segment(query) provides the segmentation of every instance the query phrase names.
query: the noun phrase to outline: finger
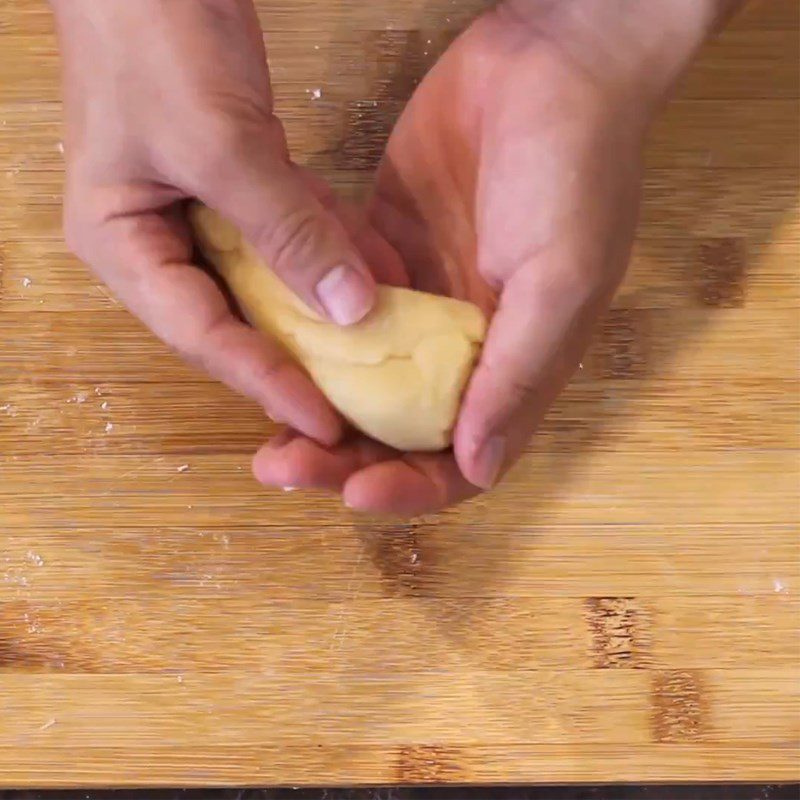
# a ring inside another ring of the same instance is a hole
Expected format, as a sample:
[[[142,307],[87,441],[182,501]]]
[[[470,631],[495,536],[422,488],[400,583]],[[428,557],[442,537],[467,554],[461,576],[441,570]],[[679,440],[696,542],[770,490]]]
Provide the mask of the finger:
[[[118,297],[158,336],[188,361],[200,367],[238,392],[256,401],[274,419],[286,422],[311,437],[330,443],[338,440],[342,430],[341,420],[319,390],[299,367],[275,344],[234,316],[226,300],[211,277],[189,263],[189,240],[184,227],[173,218],[149,214],[115,219],[100,226],[88,248],[101,267],[98,271]]]
[[[440,511],[478,494],[478,489],[464,479],[451,453],[442,453],[429,455],[415,455],[376,464],[358,471],[346,481],[343,493],[345,503],[351,508],[364,512],[397,516],[406,518]]]
[[[404,199],[391,196],[386,188],[382,186],[383,194],[378,194],[372,199],[369,216],[371,224],[382,235],[389,245],[402,254],[406,272],[409,276],[409,282],[414,288],[436,294],[453,295],[452,288],[447,271],[442,268],[441,253],[432,240],[429,228],[419,217],[417,210],[411,206],[402,204]]]
[[[264,485],[287,489],[303,488],[341,492],[350,476],[369,465],[396,457],[396,452],[385,446],[361,436],[357,436],[334,447],[325,447],[292,431],[284,431],[259,451],[253,459],[253,471],[256,479]]]
[[[530,269],[519,269],[505,286],[487,337],[479,364],[466,391],[455,433],[455,455],[464,476],[474,485],[489,489],[519,456],[550,406],[572,375],[589,343],[595,320],[610,299],[613,289],[574,278],[564,269],[550,278]]]
[[[309,169],[297,166],[298,173],[303,181],[324,206],[328,210],[337,217],[354,244],[359,250],[377,282],[386,285],[405,287],[409,286],[409,277],[404,263],[399,253],[368,221],[365,213],[352,204],[341,200],[326,181]]]
[[[376,280],[379,284],[407,288],[410,284],[408,272],[402,258],[394,247],[384,238],[359,214],[353,209],[341,203],[337,210],[338,215],[349,232],[353,242],[362,254],[369,265]]]
[[[229,154],[227,167],[204,177],[204,185],[192,187],[198,198],[237,225],[269,265],[308,305],[338,324],[347,325],[357,322],[369,312],[375,301],[375,282],[363,257],[336,216],[329,212],[299,176],[293,164],[274,155],[265,137],[239,142],[239,150]]]
[[[366,512],[406,517],[435,512],[475,495],[479,491],[464,479],[451,453],[403,456],[396,451],[360,435],[330,449],[299,435],[284,433],[264,447],[254,458],[254,473],[259,481],[267,485],[288,488],[318,489],[342,493],[345,503],[352,508]]]

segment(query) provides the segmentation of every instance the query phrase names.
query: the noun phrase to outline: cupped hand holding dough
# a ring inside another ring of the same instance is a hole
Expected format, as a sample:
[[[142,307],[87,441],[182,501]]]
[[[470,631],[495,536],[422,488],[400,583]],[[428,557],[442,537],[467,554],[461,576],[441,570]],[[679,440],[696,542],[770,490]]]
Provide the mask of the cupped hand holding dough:
[[[356,428],[376,440],[402,451],[436,451],[449,447],[461,398],[485,335],[486,321],[480,309],[471,303],[402,288],[379,286],[377,305],[363,321],[345,328],[326,321],[309,308],[268,268],[235,227],[207,207],[197,204],[190,209],[190,220],[203,253],[220,273],[252,324],[279,341],[307,371],[335,408]]]

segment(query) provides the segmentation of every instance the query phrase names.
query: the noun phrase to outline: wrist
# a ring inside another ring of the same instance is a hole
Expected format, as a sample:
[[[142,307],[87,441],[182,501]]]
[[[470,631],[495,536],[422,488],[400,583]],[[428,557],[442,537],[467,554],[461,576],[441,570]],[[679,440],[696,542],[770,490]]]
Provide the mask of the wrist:
[[[118,23],[122,31],[133,23],[140,23],[145,27],[151,26],[160,16],[168,18],[185,15],[187,11],[199,18],[207,17],[219,24],[229,18],[238,19],[244,14],[254,14],[253,0],[205,0],[201,3],[195,0],[104,0],[48,0],[58,23],[63,24],[71,21],[102,25],[112,25]]]
[[[665,100],[702,45],[745,0],[578,0],[506,0],[505,6],[518,21],[530,27],[534,34],[550,40],[573,62],[599,84],[655,107]]]

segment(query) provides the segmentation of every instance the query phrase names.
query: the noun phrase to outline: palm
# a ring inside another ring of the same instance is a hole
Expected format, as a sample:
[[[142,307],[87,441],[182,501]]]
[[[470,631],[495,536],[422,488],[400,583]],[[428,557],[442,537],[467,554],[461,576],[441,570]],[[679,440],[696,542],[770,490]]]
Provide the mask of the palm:
[[[378,175],[371,213],[375,226],[403,256],[412,287],[472,300],[490,314],[497,308],[481,363],[467,393],[456,432],[455,454],[398,456],[362,439],[330,453],[306,440],[290,442],[292,469],[285,473],[299,484],[341,489],[357,507],[404,513],[432,510],[478,491],[461,476],[470,476],[482,432],[493,419],[506,418],[515,439],[525,442],[577,363],[589,339],[594,318],[611,295],[626,264],[636,216],[638,189],[638,156],[642,130],[615,115],[609,97],[562,57],[557,49],[495,14],[482,19],[452,46],[420,86],[395,127]],[[275,452],[261,458],[265,473],[275,469]]]
[[[413,285],[420,289],[451,294],[486,305],[491,295],[488,287],[501,288],[521,265],[541,256],[543,249],[575,244],[575,218],[602,237],[611,230],[618,232],[621,211],[632,224],[636,207],[638,166],[636,141],[620,141],[618,127],[595,124],[602,113],[595,88],[548,43],[531,41],[531,35],[495,16],[482,19],[444,55],[416,92],[394,129],[377,181],[373,219],[405,259]],[[605,160],[610,150],[623,156],[620,161]],[[629,149],[634,158],[624,160]],[[520,47],[521,37],[530,41]]]
[[[451,50],[420,86],[397,123],[378,174],[372,212],[374,223],[396,247],[404,258],[412,285],[417,289],[480,301],[486,298],[485,284],[478,280],[477,259],[478,246],[475,207],[480,161],[480,99],[474,96],[467,96],[460,84],[459,66]]]

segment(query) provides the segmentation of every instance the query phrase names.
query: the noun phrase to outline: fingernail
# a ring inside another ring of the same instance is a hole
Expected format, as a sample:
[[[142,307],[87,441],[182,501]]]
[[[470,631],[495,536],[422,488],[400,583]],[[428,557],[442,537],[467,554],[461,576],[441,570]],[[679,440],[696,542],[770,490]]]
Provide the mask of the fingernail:
[[[506,446],[506,438],[503,436],[495,436],[488,439],[486,443],[481,450],[479,456],[480,471],[483,476],[483,480],[480,480],[478,485],[485,489],[491,489],[497,482],[501,471],[505,462]]]
[[[372,306],[373,300],[373,294],[367,280],[354,268],[347,266],[337,266],[325,275],[316,286],[317,297],[331,319],[341,325],[349,325],[359,321],[368,313]]]

